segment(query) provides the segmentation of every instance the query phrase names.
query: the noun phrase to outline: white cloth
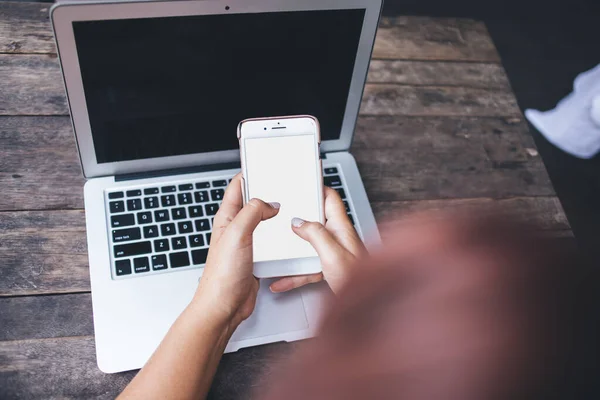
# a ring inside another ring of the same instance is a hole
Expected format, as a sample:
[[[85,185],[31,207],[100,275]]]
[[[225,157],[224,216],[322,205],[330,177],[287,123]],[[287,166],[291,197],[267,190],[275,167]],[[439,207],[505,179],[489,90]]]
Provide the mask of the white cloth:
[[[530,109],[525,111],[526,118],[553,144],[564,151],[580,158],[591,158],[600,151],[600,64],[594,68],[581,74],[575,79],[573,92],[559,102],[553,110],[542,112]]]

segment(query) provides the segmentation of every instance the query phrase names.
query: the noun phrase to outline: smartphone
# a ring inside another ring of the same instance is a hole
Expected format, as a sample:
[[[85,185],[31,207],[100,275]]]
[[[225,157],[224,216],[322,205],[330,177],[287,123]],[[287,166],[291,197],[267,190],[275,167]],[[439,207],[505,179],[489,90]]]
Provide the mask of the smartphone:
[[[318,221],[324,224],[324,195],[322,171],[322,163],[320,157],[320,130],[318,120],[311,116],[293,116],[289,117],[260,118],[244,120],[238,125],[238,137],[240,145],[242,174],[242,191],[245,203],[254,197],[267,202],[277,202],[281,204],[278,215],[271,219],[260,223],[253,235],[254,276],[261,278],[317,273],[322,270],[320,262],[315,251],[310,244],[299,237],[291,229],[291,219],[296,217],[309,221]]]

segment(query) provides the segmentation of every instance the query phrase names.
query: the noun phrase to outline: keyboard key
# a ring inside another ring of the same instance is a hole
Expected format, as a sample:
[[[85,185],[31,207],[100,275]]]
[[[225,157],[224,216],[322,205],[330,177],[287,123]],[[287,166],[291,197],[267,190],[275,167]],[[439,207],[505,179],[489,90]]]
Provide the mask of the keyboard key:
[[[133,225],[135,224],[134,214],[125,214],[121,215],[113,216],[111,218],[111,226],[114,228],[119,227],[123,227]]]
[[[123,212],[125,211],[124,206],[124,202],[122,201],[114,201],[109,203],[109,208],[111,213],[118,213]]]
[[[346,195],[344,189],[342,188],[337,188],[335,189],[343,200],[346,199]]]
[[[180,191],[188,191],[193,190],[193,185],[191,184],[182,184],[178,186],[178,187]]]
[[[128,211],[136,211],[141,209],[142,207],[141,199],[130,199],[132,200],[127,200],[127,207]]]
[[[137,220],[138,224],[146,224],[151,223],[153,222],[152,217],[152,213],[150,212],[141,212],[137,214]]]
[[[138,258],[134,258],[134,270],[136,273],[149,272],[150,270],[149,262],[148,261],[148,257],[142,257]]]
[[[162,187],[161,190],[162,193],[169,193],[177,191],[175,186],[164,186],[166,187]]]
[[[158,237],[159,233],[158,230],[158,226],[154,225],[150,226],[147,226],[143,227],[144,234],[144,238],[151,238]]]
[[[116,199],[123,198],[124,196],[123,192],[111,192],[113,193],[109,193],[108,196],[109,199]]]
[[[213,181],[212,184],[213,187],[226,187],[228,185],[227,180],[216,180],[218,181]]]
[[[164,210],[159,210],[155,211],[155,218],[156,222],[160,222],[169,221],[170,218],[169,215],[168,211]]]
[[[163,207],[175,206],[175,196],[173,195],[164,195],[166,196],[161,196],[161,203]]]
[[[159,189],[157,188],[148,188],[144,189],[144,195],[150,195],[157,194],[159,193]]]
[[[346,212],[349,213],[351,211],[349,205],[347,201],[343,201],[343,202],[345,206]]]
[[[126,259],[124,260],[117,260],[115,263],[116,271],[116,275],[119,276],[127,275],[131,274],[132,270],[131,269],[131,265],[130,260]]]
[[[178,225],[179,233],[182,234],[193,232],[193,228],[192,223],[191,221],[185,221],[183,222],[179,222]]]
[[[190,264],[189,256],[187,251],[182,252],[174,253],[169,254],[170,264],[172,268],[176,268],[180,267],[189,266]]]
[[[202,234],[197,234],[199,235],[193,235],[189,236],[189,241],[190,247],[199,247],[204,246],[204,239]]]
[[[182,208],[175,208],[171,210],[171,212],[173,220],[178,220],[187,218],[186,212],[185,208],[181,207]]]
[[[171,223],[166,223],[168,224],[162,224],[161,226],[161,230],[162,236],[170,236],[175,234],[175,224]]]
[[[121,242],[126,241],[137,240],[141,239],[141,235],[140,228],[136,227],[132,228],[129,228],[117,230],[112,231],[113,238],[113,242]]]
[[[196,231],[200,232],[210,230],[210,228],[208,219],[198,219],[200,220],[195,220],[195,223]]]
[[[168,268],[167,262],[166,255],[162,254],[164,255],[156,255],[152,256],[152,269],[156,271],[159,270],[163,270]]]
[[[173,237],[175,238],[171,238],[171,242],[173,250],[177,250],[187,248],[187,244],[186,239],[185,237]]]
[[[203,189],[211,187],[209,182],[198,182],[200,183],[196,183],[195,187],[197,188],[195,189]]]
[[[207,241],[207,245],[209,245],[211,240],[211,234],[210,232],[206,234]]]
[[[208,249],[204,248],[206,249],[202,249],[194,250],[192,252],[192,260],[194,265],[205,264],[207,259]]]
[[[337,168],[335,167],[324,168],[324,173],[328,175],[331,174],[337,174],[338,172]]]
[[[180,205],[192,204],[192,197],[191,193],[187,192],[183,192],[185,193],[179,193],[178,196],[178,200]]]
[[[341,178],[337,175],[333,175],[335,176],[326,176],[324,179],[324,183],[325,185],[331,187],[336,186],[340,186],[342,185]]]
[[[353,216],[351,214],[347,214],[352,224],[355,225],[355,222]]]
[[[208,201],[208,191],[202,191],[200,192],[195,192],[194,194],[196,203],[203,203]]]
[[[126,192],[128,198],[129,197],[134,197],[141,196],[141,190],[130,190]]]
[[[159,197],[154,196],[152,197],[148,197],[144,198],[144,205],[146,209],[150,209],[157,208],[159,207],[158,198]]]
[[[215,189],[211,190],[211,197],[212,201],[219,201],[223,199],[224,191],[224,189]]]
[[[190,218],[195,218],[204,216],[202,206],[191,206],[187,208],[189,209],[188,210]]]
[[[128,244],[116,245],[114,247],[114,256],[118,258],[122,257],[126,257],[145,254],[152,252],[151,244],[149,240],[144,242],[140,242]]]
[[[168,239],[157,239],[159,240],[154,240],[154,246],[155,252],[161,252],[170,250],[169,242]]]
[[[209,216],[216,215],[219,209],[219,204],[213,203],[211,204],[209,204],[205,205],[206,210],[206,214]]]

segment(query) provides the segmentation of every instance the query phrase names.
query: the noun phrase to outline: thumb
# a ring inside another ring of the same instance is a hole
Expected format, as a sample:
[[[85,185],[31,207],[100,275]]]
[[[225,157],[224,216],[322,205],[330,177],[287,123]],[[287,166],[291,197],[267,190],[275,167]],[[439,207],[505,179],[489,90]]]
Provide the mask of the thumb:
[[[299,218],[292,218],[292,230],[300,237],[310,243],[317,253],[323,263],[335,259],[337,253],[341,252],[344,250],[328,230],[319,222],[311,222],[305,221]]]

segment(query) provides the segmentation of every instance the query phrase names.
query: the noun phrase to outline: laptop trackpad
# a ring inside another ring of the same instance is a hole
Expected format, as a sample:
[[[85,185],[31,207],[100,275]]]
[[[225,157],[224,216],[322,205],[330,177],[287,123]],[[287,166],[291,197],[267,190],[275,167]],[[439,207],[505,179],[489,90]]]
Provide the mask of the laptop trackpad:
[[[260,279],[260,286],[256,307],[252,315],[238,327],[231,339],[231,342],[279,334],[301,330],[308,329],[309,325],[304,308],[302,297],[299,290],[295,290],[291,292],[287,293],[274,294],[269,290],[269,286],[275,279]]]

